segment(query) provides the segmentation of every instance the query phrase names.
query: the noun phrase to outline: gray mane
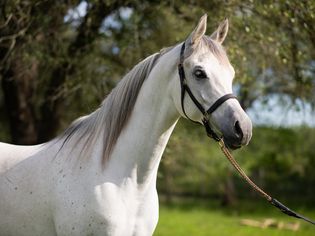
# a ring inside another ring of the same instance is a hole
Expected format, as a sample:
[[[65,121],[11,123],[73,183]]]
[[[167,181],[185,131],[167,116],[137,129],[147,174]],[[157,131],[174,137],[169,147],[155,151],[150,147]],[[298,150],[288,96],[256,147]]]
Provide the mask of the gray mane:
[[[146,78],[147,78],[161,56],[170,51],[173,47],[168,47],[170,48],[163,49],[158,53],[151,55],[139,63],[128,73],[123,78],[102,103],[98,109],[89,115],[81,117],[72,123],[68,129],[56,139],[63,141],[60,150],[69,144],[72,147],[71,150],[75,149],[80,152],[80,156],[89,156],[93,148],[93,144],[103,135],[102,143],[103,145],[103,165],[108,160],[120,134],[128,122],[137,99],[140,90]],[[223,63],[228,61],[224,48],[220,45],[216,43],[205,35],[200,46],[202,47],[206,46]],[[81,147],[81,151],[77,149]]]
[[[80,155],[85,156],[89,155],[89,151],[93,146],[93,142],[103,134],[103,138],[102,143],[104,144],[103,153],[103,164],[108,160],[111,153],[121,132],[128,122],[140,90],[145,80],[148,76],[155,65],[157,61],[164,52],[151,55],[135,66],[132,70],[128,72],[102,103],[99,108],[88,116],[81,117],[72,123],[59,138],[63,140],[63,143],[61,149],[71,140],[72,149],[82,147],[81,154]]]

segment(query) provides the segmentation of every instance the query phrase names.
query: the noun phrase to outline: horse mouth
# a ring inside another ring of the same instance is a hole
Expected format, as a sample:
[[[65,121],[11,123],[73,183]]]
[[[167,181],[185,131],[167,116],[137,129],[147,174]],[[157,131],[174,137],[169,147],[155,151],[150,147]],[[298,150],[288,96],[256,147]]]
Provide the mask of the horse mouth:
[[[228,149],[233,150],[234,150],[238,149],[242,147],[242,145],[238,143],[233,143],[228,140],[227,141],[224,137],[224,141],[226,145],[228,148]]]

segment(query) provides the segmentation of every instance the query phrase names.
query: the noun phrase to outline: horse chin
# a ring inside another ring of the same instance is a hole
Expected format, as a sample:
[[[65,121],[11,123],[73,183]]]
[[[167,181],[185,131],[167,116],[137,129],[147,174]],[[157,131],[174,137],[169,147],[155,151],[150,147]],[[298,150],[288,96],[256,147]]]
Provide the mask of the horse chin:
[[[225,138],[223,139],[225,144],[228,148],[228,149],[233,150],[234,150],[238,149],[242,147],[242,145],[238,143],[234,143]]]

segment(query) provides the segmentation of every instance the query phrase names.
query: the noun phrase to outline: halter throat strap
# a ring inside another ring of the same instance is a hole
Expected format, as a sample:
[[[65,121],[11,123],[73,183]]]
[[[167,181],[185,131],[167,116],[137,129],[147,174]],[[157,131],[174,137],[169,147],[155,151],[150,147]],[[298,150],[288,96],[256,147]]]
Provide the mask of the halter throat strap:
[[[187,83],[187,79],[186,78],[183,64],[184,62],[185,42],[184,42],[181,47],[180,56],[180,60],[178,66],[178,71],[180,79],[181,91],[181,104],[182,110],[186,118],[195,123],[200,123],[195,121],[188,117],[185,110],[184,103],[185,95],[187,91],[187,93],[193,102],[203,115],[202,123],[204,126],[206,130],[208,136],[218,141],[221,139],[221,133],[216,127],[210,119],[211,114],[227,100],[233,98],[233,99],[237,99],[235,95],[233,94],[228,94],[224,95],[214,102],[209,109],[206,110],[199,102],[194,95],[189,87]]]

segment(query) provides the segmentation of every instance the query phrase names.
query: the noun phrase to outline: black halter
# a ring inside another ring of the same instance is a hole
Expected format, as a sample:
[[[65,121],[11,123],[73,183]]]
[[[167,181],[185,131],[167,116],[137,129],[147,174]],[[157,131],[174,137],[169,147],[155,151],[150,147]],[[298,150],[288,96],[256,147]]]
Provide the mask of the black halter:
[[[181,104],[182,110],[185,116],[190,120],[196,123],[200,123],[195,121],[194,121],[187,116],[184,105],[185,92],[187,92],[189,96],[200,111],[203,114],[202,123],[206,129],[207,135],[217,141],[219,141],[222,137],[220,136],[222,136],[220,131],[211,120],[211,114],[222,104],[227,100],[233,98],[233,99],[237,99],[235,95],[231,94],[228,94],[224,95],[217,100],[208,110],[205,110],[202,105],[201,105],[193,94],[188,85],[186,80],[185,73],[183,65],[184,60],[185,42],[182,45],[180,53],[180,61],[178,65],[178,71],[180,79],[181,89]]]

